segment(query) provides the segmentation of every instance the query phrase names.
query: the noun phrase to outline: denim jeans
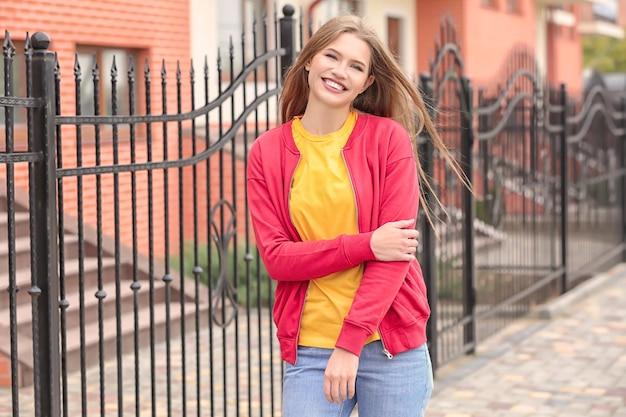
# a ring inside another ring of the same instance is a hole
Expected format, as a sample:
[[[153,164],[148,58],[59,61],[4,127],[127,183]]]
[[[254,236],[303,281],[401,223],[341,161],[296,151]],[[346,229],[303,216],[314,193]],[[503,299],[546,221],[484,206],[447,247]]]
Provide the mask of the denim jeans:
[[[385,355],[380,340],[366,345],[361,353],[356,381],[356,395],[340,404],[327,402],[323,392],[324,374],[327,362],[333,350],[320,348],[299,347],[296,365],[286,364],[283,382],[283,400],[282,417],[348,417],[358,402],[358,417],[423,417],[433,389],[433,379],[431,362],[426,345],[397,355],[390,359]]]

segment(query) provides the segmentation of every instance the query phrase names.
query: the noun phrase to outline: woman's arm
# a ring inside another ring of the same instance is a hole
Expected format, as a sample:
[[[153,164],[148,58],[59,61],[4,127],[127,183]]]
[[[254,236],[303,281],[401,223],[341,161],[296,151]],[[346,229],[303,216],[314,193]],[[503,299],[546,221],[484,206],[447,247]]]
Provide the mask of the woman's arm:
[[[375,332],[384,316],[387,312],[407,275],[410,262],[418,262],[415,258],[411,257],[412,261],[388,262],[382,262],[374,260],[366,262],[363,279],[357,292],[350,310],[344,321],[336,346],[359,355],[366,338]],[[381,187],[383,196],[379,212],[379,225],[399,219],[416,218],[419,201],[419,190],[417,170],[410,141],[406,137],[392,141],[394,145],[390,149],[389,157]],[[414,231],[414,224],[409,227]]]
[[[262,259],[270,277],[276,280],[296,281],[314,279],[353,267],[363,262],[376,259],[369,244],[373,232],[349,235],[345,234],[329,240],[302,242],[297,235],[289,217],[288,208],[284,208],[286,197],[282,193],[283,185],[270,183],[278,177],[275,173],[276,167],[268,168],[269,164],[279,163],[277,160],[263,162],[260,144],[256,141],[250,150],[247,177],[249,206],[256,240]]]

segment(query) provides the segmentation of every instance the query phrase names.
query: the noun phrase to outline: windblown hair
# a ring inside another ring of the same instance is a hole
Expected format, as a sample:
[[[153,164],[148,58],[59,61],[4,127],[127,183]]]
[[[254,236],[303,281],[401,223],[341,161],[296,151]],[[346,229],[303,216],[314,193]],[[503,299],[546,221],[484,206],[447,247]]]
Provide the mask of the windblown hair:
[[[428,133],[435,147],[449,164],[466,186],[470,185],[439,135],[430,117],[422,97],[415,84],[401,68],[389,49],[381,40],[377,33],[363,18],[353,15],[342,15],[328,21],[318,29],[308,41],[286,75],[280,99],[281,116],[283,121],[289,121],[295,116],[303,114],[306,108],[309,96],[308,73],[305,67],[313,57],[342,34],[351,32],[369,46],[371,53],[371,66],[368,73],[376,78],[372,85],[352,102],[352,106],[355,110],[373,115],[392,118],[404,126],[414,140],[425,129]],[[416,155],[417,166],[422,184],[432,192],[432,187],[425,174]],[[424,187],[421,187],[420,199],[428,219],[432,223],[431,213],[423,198]],[[414,150],[417,151],[417,146],[414,142]]]

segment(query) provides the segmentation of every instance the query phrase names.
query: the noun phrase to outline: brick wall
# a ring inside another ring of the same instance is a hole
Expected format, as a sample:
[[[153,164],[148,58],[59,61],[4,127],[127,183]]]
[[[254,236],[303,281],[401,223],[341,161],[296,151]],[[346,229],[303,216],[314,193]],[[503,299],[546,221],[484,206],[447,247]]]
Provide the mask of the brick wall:
[[[144,64],[147,60],[152,76],[153,91],[151,103],[153,114],[163,113],[160,91],[162,64],[166,66],[168,90],[167,112],[176,112],[176,69],[180,68],[184,83],[189,86],[190,42],[189,19],[189,0],[91,0],[87,2],[79,2],[63,0],[41,0],[37,1],[5,0],[0,11],[0,20],[15,42],[24,42],[27,33],[41,31],[48,34],[52,42],[49,49],[58,55],[61,78],[61,115],[75,115],[74,63],[77,46],[88,46],[132,50],[139,56],[139,62],[135,63],[136,80],[140,93],[137,99],[137,113],[143,113],[145,105],[142,94],[143,84]],[[77,158],[76,129],[66,126],[63,130],[63,152],[64,166],[75,166]],[[94,218],[96,199],[90,197],[94,195],[95,177],[85,177],[84,190],[86,195],[84,207],[88,220]],[[82,151],[85,166],[93,161],[93,129],[84,129]],[[76,202],[71,200],[76,194],[76,180],[68,179],[63,186],[67,186],[65,206],[69,214],[76,215]],[[16,186],[28,189],[27,164],[17,164],[15,168]],[[103,164],[112,160],[110,135],[104,135],[103,143],[105,151],[102,156]],[[130,201],[129,175],[121,177],[121,190],[129,197],[120,199],[125,203]],[[112,195],[111,177],[105,179],[105,203],[109,203]],[[110,79],[110,68],[100,68],[103,83]],[[189,88],[182,91],[182,103],[191,103]],[[129,161],[129,151],[122,149],[119,157],[121,161]],[[147,227],[147,216],[141,216],[139,230]],[[121,130],[120,143],[128,142],[128,134]],[[119,77],[127,77],[127,68],[118,68]],[[17,137],[16,147],[24,147],[24,138]],[[18,50],[16,59],[23,59],[23,51]],[[145,188],[140,191],[140,198],[146,193]],[[139,146],[138,152],[145,151],[145,147]],[[123,234],[127,235],[130,231],[123,229]],[[128,101],[127,96],[118,99]],[[4,166],[0,172],[4,176]],[[183,112],[191,109],[189,105]]]
[[[11,368],[10,359],[6,356],[0,352],[0,387],[11,387]]]

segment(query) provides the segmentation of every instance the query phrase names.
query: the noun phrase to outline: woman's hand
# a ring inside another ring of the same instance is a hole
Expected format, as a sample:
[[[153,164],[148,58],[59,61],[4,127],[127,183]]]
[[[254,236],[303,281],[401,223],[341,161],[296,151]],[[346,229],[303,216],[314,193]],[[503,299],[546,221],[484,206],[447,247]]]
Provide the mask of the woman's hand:
[[[359,357],[348,351],[340,348],[335,348],[328,361],[324,376],[324,394],[329,403],[340,403],[354,396],[356,379],[359,361]]]
[[[375,256],[378,261],[411,261],[417,249],[418,243],[419,232],[414,229],[414,218],[407,220],[401,220],[387,223],[375,230],[370,241],[370,246]]]

